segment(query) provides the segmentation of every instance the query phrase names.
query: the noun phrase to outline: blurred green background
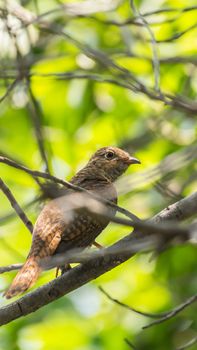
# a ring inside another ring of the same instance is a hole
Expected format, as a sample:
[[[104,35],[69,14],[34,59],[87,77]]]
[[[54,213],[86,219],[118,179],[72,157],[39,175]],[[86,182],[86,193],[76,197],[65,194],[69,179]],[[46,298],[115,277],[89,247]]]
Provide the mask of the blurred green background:
[[[170,107],[141,93],[130,90],[106,81],[106,77],[113,77],[118,82],[122,81],[119,72],[86,55],[85,45],[103,52],[118,65],[127,69],[148,88],[152,89],[154,85],[154,76],[150,35],[146,27],[138,25],[116,25],[113,21],[121,23],[134,16],[127,1],[106,1],[105,6],[109,5],[109,11],[98,9],[86,16],[79,16],[83,1],[74,7],[74,14],[70,15],[69,6],[65,12],[60,7],[62,3],[74,5],[74,1],[18,1],[22,13],[25,9],[37,15],[50,12],[40,20],[50,23],[51,31],[39,27],[38,21],[30,25],[24,25],[23,20],[10,13],[11,2],[0,1],[1,20],[0,25],[0,97],[4,95],[20,72],[18,81],[1,103],[0,116],[0,153],[37,170],[45,170],[45,165],[40,155],[35,129],[35,113],[39,122],[50,167],[54,175],[68,179],[81,168],[96,149],[108,145],[120,146],[137,156],[143,164],[130,168],[119,184],[119,203],[143,219],[150,217],[177,200],[194,192],[196,185],[196,167],[194,154],[196,137],[196,115],[182,108]],[[128,338],[138,349],[155,350],[177,349],[196,336],[197,310],[194,306],[188,308],[175,318],[162,324],[143,331],[142,326],[148,323],[149,319],[126,310],[108,300],[98,289],[99,284],[114,297],[140,310],[151,312],[160,312],[170,309],[195,293],[197,283],[196,274],[196,248],[188,244],[168,249],[157,258],[150,261],[151,254],[139,255],[87,285],[36,312],[2,327],[0,331],[0,350],[99,350],[130,349],[123,339]],[[182,95],[189,100],[195,100],[197,89],[197,12],[196,1],[176,0],[163,1],[143,0],[135,3],[142,13],[165,9],[175,9],[145,17],[158,42],[156,48],[160,63],[160,88],[165,94]],[[0,243],[1,265],[24,262],[32,240],[30,234],[18,218],[8,219],[5,215],[12,212],[10,205],[4,195],[0,192]],[[1,176],[23,207],[39,194],[38,186],[31,177],[20,171],[1,164],[0,168]],[[130,229],[111,223],[98,239],[99,243],[107,246],[129,233]],[[2,293],[13,279],[15,271],[1,275],[0,286]],[[27,208],[26,212],[34,223],[42,205],[37,203]],[[55,270],[42,274],[34,289],[55,277]],[[81,48],[76,42],[55,32],[59,27],[81,44]],[[93,9],[102,2],[88,1],[87,9]],[[83,73],[90,78],[73,78]],[[9,302],[0,297],[1,307]],[[94,79],[94,75],[99,76],[99,82]],[[160,162],[171,155],[164,164]]]

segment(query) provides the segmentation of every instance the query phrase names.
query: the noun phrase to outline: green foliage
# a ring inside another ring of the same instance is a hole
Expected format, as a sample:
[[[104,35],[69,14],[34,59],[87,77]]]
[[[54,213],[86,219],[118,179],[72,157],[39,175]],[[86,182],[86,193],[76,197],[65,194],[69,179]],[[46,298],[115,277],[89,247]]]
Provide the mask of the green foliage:
[[[68,179],[85,164],[91,154],[99,147],[112,144],[123,147],[138,156],[142,163],[140,167],[134,167],[126,173],[126,191],[121,186],[119,203],[141,218],[148,218],[179,198],[193,192],[196,187],[196,165],[192,157],[186,157],[178,168],[171,170],[171,164],[166,174],[162,167],[155,177],[146,178],[145,174],[170,154],[187,150],[195,143],[196,135],[195,115],[183,109],[170,107],[139,92],[135,93],[131,90],[107,82],[104,78],[112,77],[120,83],[121,73],[89,57],[84,50],[67,38],[41,29],[35,24],[23,29],[19,49],[23,63],[29,64],[30,86],[41,110],[40,121],[47,155],[51,169],[55,175]],[[108,300],[98,289],[99,284],[114,297],[140,310],[151,312],[160,312],[170,309],[195,293],[197,282],[194,273],[196,269],[196,249],[188,244],[169,249],[150,262],[150,254],[139,255],[82,288],[26,317],[15,321],[0,329],[0,350],[107,350],[118,349],[125,350],[129,348],[123,339],[128,338],[139,349],[173,350],[194,337],[197,311],[194,307],[190,307],[170,321],[143,331],[142,326],[148,323],[149,319],[126,310]],[[114,11],[101,12],[86,18],[68,16],[61,11],[45,17],[54,25],[58,25],[82,44],[103,51],[120,66],[126,69],[153,91],[154,77],[150,36],[146,28],[141,26],[119,26],[104,22],[111,21],[123,22],[133,16],[128,1],[122,1]],[[34,169],[43,170],[45,165],[40,155],[35,130],[30,111],[31,101],[27,87],[27,82],[24,78],[1,103],[0,118],[0,152]],[[160,87],[163,93],[194,99],[197,91],[196,76],[196,28],[173,40],[156,44],[160,61]],[[158,22],[150,27],[158,41],[165,40],[195,24],[197,10],[180,12],[182,8],[196,6],[196,1],[169,1],[157,2],[144,0],[137,3],[142,13],[164,8],[180,8],[180,11],[168,12],[147,17],[148,22]],[[24,261],[30,246],[31,236],[24,226],[16,216],[12,221],[0,221],[0,239],[1,265]],[[20,171],[1,164],[1,176],[22,206],[39,194],[37,185],[31,177]],[[0,91],[2,96],[12,81],[8,74],[16,74],[20,60],[18,54],[18,60],[12,40],[6,37],[7,49],[1,50],[1,78]],[[129,229],[111,223],[98,239],[101,244],[108,245],[129,233]],[[37,6],[40,14],[56,8],[59,2],[53,1],[20,1],[29,10],[35,12]],[[75,74],[99,75],[101,80],[65,78],[66,73]],[[1,217],[11,211],[10,205],[2,192],[0,198]],[[10,284],[15,272],[1,275],[0,285],[2,291]],[[41,206],[37,204],[25,210],[34,223]],[[54,271],[43,273],[35,288],[54,278]],[[8,303],[1,297],[1,306]],[[165,192],[158,186],[157,181],[164,187]]]

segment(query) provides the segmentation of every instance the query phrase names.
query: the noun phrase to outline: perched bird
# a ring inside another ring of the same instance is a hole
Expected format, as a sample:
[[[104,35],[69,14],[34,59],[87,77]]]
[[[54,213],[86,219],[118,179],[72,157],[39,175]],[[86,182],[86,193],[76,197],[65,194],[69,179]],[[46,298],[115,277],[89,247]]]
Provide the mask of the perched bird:
[[[67,189],[63,196],[51,200],[46,204],[38,217],[34,227],[32,243],[26,262],[16,276],[11,285],[5,294],[6,298],[11,298],[25,291],[33,285],[42,271],[41,260],[56,254],[63,253],[71,249],[79,248],[83,249],[93,244],[96,238],[108,224],[110,220],[97,215],[91,215],[91,213],[86,211],[77,211],[71,216],[67,215],[68,211],[68,197],[74,190]],[[70,182],[75,185],[79,186],[105,199],[112,200],[115,204],[117,201],[117,193],[113,183],[118,177],[126,171],[130,164],[140,163],[139,160],[131,156],[127,152],[115,147],[103,147],[95,152],[85,167],[81,170],[72,178]],[[115,215],[115,209],[111,207],[109,210],[111,215]]]

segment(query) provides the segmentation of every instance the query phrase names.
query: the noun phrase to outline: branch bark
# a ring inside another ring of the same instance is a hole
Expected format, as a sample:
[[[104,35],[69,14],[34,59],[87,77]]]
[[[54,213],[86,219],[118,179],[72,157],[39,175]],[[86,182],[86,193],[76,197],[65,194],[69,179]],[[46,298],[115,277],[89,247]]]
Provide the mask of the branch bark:
[[[4,307],[0,309],[0,325],[4,325],[16,319],[34,312],[44,306],[78,288],[103,274],[119,265],[133,256],[135,253],[127,251],[128,249],[124,252],[122,248],[136,242],[138,240],[137,231],[135,235],[130,234],[110,247],[105,249],[105,254],[94,259],[91,259],[85,263],[72,269],[63,275],[43,286]],[[197,213],[197,192],[173,204],[159,213],[150,220],[152,223],[163,222],[171,220],[180,221],[192,216]],[[121,253],[117,253],[116,248],[120,247]],[[114,248],[116,252],[113,253]]]

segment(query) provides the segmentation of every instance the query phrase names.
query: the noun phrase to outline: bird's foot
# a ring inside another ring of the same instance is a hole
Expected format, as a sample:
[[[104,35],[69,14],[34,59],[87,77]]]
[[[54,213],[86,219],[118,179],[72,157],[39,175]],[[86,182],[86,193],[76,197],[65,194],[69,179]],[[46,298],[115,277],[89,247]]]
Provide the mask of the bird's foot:
[[[61,271],[61,275],[62,275],[67,272],[67,271],[71,269],[71,265],[69,264],[64,265],[66,266],[59,266],[56,268],[56,272],[55,276],[57,279],[60,269]]]
[[[65,264],[65,265],[60,267],[61,271],[61,275],[62,275],[71,269],[71,265],[69,264]]]

